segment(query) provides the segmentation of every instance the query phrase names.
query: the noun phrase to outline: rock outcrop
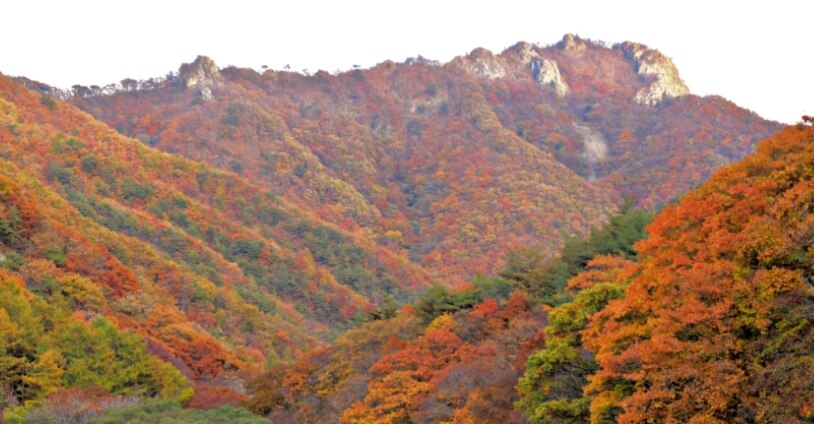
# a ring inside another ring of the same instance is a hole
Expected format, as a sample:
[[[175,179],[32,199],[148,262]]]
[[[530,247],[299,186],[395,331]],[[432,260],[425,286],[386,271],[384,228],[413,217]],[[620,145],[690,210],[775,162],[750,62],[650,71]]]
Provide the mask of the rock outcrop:
[[[562,76],[556,62],[548,59],[536,59],[532,64],[532,72],[536,81],[542,85],[547,85],[552,87],[556,90],[557,94],[561,97],[565,96],[568,92],[569,88]]]
[[[515,50],[519,59],[522,63],[527,64],[531,63],[535,59],[539,59],[540,56],[534,46],[530,43],[521,41],[508,50]]]
[[[537,50],[532,44],[525,42],[520,42],[508,50],[516,52],[517,58],[530,72],[532,77],[542,86],[548,86],[553,88],[560,97],[565,96],[570,89],[561,74],[557,63],[553,60],[541,57]]]
[[[199,87],[199,95],[202,100],[207,101],[213,100],[214,98],[211,88],[222,78],[217,66],[213,60],[205,56],[199,56],[190,64],[183,64],[179,70],[179,77],[187,88]]]
[[[208,87],[202,87],[199,92],[199,95],[202,101],[210,101],[214,99],[214,95],[212,93],[211,89]]]
[[[504,78],[517,79],[525,79],[532,78],[541,86],[553,88],[561,98],[569,92],[569,87],[562,76],[556,61],[541,56],[538,48],[528,42],[520,42],[498,55],[484,48],[477,48],[466,56],[454,58],[453,63],[459,66],[468,72],[490,79]]]
[[[566,34],[557,46],[568,54],[572,56],[578,56],[582,54],[587,49],[587,45],[585,41],[577,36],[570,34]]]
[[[577,87],[601,87],[605,91],[618,89],[635,90],[632,100],[637,103],[652,106],[658,104],[667,98],[672,98],[690,94],[671,59],[660,52],[638,43],[626,42],[611,47],[605,43],[581,38],[573,34],[566,34],[555,46],[541,47],[525,42],[519,42],[498,55],[484,48],[476,48],[465,56],[453,58],[452,64],[471,74],[490,79],[509,79],[518,80],[533,79],[539,86],[553,89],[560,98],[564,97]],[[638,79],[620,73],[619,69],[614,66],[630,64],[633,72],[639,75]],[[616,55],[621,52],[622,60]]]
[[[653,105],[657,104],[665,98],[671,98],[689,94],[689,89],[681,79],[677,69],[671,59],[667,57],[657,50],[649,48],[641,44],[629,42],[624,42],[619,46],[628,61],[632,63],[639,75],[650,77],[655,79],[650,85],[639,90],[633,99],[640,104]]]
[[[217,66],[213,60],[205,56],[199,56],[190,64],[183,64],[179,70],[179,76],[184,82],[187,87],[211,85],[221,77]]]
[[[507,70],[495,55],[490,51],[484,48],[476,48],[468,55],[458,62],[469,72],[491,79],[501,78],[507,76]]]

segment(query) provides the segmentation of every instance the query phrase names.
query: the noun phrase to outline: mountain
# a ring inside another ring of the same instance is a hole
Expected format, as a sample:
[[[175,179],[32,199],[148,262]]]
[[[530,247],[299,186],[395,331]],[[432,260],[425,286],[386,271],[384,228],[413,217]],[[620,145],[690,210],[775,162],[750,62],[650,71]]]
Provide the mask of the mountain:
[[[781,127],[720,98],[692,96],[667,56],[634,42],[610,46],[568,35],[557,46],[541,47],[521,42],[497,55],[481,48],[445,64],[418,58],[332,75],[222,68],[204,56],[163,78],[98,87],[75,86],[69,93],[23,78],[0,78],[0,409],[9,422],[73,413],[58,408],[79,404],[97,416],[104,407],[161,399],[197,407],[245,404],[257,410],[278,400],[249,399],[243,383],[256,376],[294,376],[284,382],[295,400],[282,417],[297,417],[299,404],[345,415],[348,421],[366,421],[388,397],[380,394],[415,381],[422,419],[428,422],[458,414],[474,421],[496,407],[501,420],[523,420],[510,404],[525,358],[541,346],[547,310],[577,298],[562,286],[590,260],[575,236],[618,237],[614,231],[592,231],[610,221],[626,197],[641,207],[662,207],[727,163],[744,157],[759,139]],[[610,259],[593,264],[599,274],[620,265]],[[493,378],[499,380],[478,392],[467,387]],[[161,413],[185,415],[162,403]],[[438,387],[445,387],[457,397],[445,399]],[[394,416],[410,411],[401,404]]]
[[[756,141],[781,127],[718,97],[692,96],[668,57],[642,45],[628,42],[610,47],[567,34],[556,46],[540,47],[521,42],[497,55],[482,48],[443,64],[419,58],[331,75],[322,71],[309,75],[282,71],[218,68],[212,60],[202,56],[165,79],[141,82],[126,80],[119,86],[74,90],[73,103],[121,132],[157,148],[233,172],[350,231],[362,230],[374,241],[430,271],[436,280],[457,286],[475,272],[491,274],[500,266],[505,250],[536,243],[547,253],[554,253],[568,236],[585,234],[590,227],[603,223],[625,196],[647,207],[662,205],[702,181],[715,169],[750,152]]]

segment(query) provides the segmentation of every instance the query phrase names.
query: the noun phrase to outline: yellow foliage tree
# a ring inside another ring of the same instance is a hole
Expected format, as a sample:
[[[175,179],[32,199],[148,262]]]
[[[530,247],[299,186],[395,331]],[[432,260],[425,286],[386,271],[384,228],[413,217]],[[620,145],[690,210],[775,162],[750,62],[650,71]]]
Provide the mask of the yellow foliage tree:
[[[63,294],[74,302],[78,308],[99,311],[105,307],[106,303],[103,291],[96,285],[88,279],[78,275],[73,274],[64,277],[59,280]]]
[[[30,367],[26,375],[22,376],[23,390],[22,389],[24,398],[35,399],[40,399],[55,391],[61,387],[63,383],[62,378],[64,371],[65,358],[59,352],[49,349],[39,356],[39,357]]]

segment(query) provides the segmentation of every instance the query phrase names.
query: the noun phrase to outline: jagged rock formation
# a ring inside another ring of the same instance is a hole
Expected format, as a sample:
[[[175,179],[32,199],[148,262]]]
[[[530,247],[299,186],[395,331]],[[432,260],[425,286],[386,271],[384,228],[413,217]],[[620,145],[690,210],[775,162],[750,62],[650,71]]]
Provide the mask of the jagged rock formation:
[[[543,59],[539,62],[533,62],[533,70],[535,78],[540,85],[548,85],[554,88],[559,96],[562,97],[568,93],[569,88],[561,74],[557,63],[551,60]]]
[[[540,86],[553,88],[559,97],[565,96],[569,91],[569,87],[562,75],[556,61],[541,56],[538,48],[528,42],[520,42],[498,55],[484,48],[477,48],[465,57],[458,57],[453,60],[452,64],[459,66],[468,72],[479,76],[491,79],[504,78],[521,79],[533,78]]]
[[[587,47],[586,41],[572,34],[566,34],[557,46],[568,54],[572,56],[578,56],[585,52],[588,46]]]
[[[507,71],[499,59],[490,51],[484,48],[476,48],[467,56],[465,60],[461,60],[460,63],[467,71],[490,79],[494,79],[507,76]]]
[[[198,56],[194,62],[190,64],[183,64],[179,70],[179,76],[187,87],[210,85],[220,78],[220,73],[214,61],[206,56]]]
[[[200,87],[199,92],[200,98],[205,101],[209,101],[214,99],[211,87],[215,85],[217,81],[221,79],[220,73],[217,66],[213,60],[205,56],[200,55],[192,64],[183,64],[179,70],[179,78],[187,88]]]
[[[689,89],[684,83],[671,59],[654,49],[650,49],[642,44],[630,42],[623,42],[620,47],[627,59],[633,63],[639,75],[651,77],[655,79],[650,85],[639,90],[633,100],[641,104],[652,105],[658,104],[666,97],[676,97],[689,94]]]
[[[601,52],[619,54],[633,66],[633,71],[639,76],[635,83],[635,94],[632,99],[635,103],[652,106],[659,103],[666,98],[673,98],[689,94],[689,90],[681,79],[677,70],[670,58],[658,51],[637,43],[625,42],[610,48],[603,43],[584,39],[572,34],[566,34],[561,41],[553,47],[538,47],[526,42],[520,42],[500,54],[495,54],[485,48],[477,48],[467,56],[455,58],[451,63],[473,74],[490,79],[507,78],[520,80],[532,78],[541,86],[553,88],[559,97],[563,97],[569,93],[572,87],[567,81],[570,76],[568,72],[562,73],[562,62],[582,61],[586,57],[592,57]],[[599,80],[605,79],[612,84],[617,83],[614,69],[605,74],[601,64],[595,68],[593,77]]]
[[[526,64],[532,63],[533,59],[539,59],[540,56],[533,45],[527,42],[518,42],[513,48],[517,50],[517,54],[521,61]]]

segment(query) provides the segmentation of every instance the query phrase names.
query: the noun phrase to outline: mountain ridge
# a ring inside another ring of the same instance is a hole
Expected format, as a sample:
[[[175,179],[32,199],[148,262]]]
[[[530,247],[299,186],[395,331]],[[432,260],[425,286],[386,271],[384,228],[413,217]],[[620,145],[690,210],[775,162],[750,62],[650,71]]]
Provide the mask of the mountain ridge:
[[[512,77],[516,79],[528,77],[527,73],[519,71],[516,66],[506,67],[506,61],[517,61],[510,54],[516,54],[524,67],[531,72],[531,76],[543,85],[549,84],[557,89],[561,96],[566,94],[568,85],[561,77],[556,62],[550,57],[542,57],[539,52],[556,48],[573,57],[578,57],[590,48],[607,48],[620,51],[640,75],[653,77],[652,86],[642,88],[635,98],[637,102],[654,106],[664,97],[675,97],[690,94],[671,59],[659,51],[632,41],[609,44],[602,41],[587,39],[568,33],[559,41],[549,45],[519,41],[497,53],[482,47],[476,47],[467,54],[454,57],[445,63],[420,57],[408,58],[403,62],[395,62],[389,59],[366,68],[355,66],[351,69],[329,73],[333,76],[371,70],[381,66],[422,63],[437,66],[457,65],[475,74],[492,78]],[[76,96],[107,95],[122,91],[153,89],[177,78],[185,87],[202,86],[202,90],[219,78],[219,69],[214,60],[204,54],[199,54],[193,62],[183,64],[177,72],[170,72],[164,77],[155,77],[144,80],[124,79],[119,82],[101,86],[95,85],[89,86],[75,85],[70,89],[62,89],[22,77],[15,77],[30,88],[38,92],[64,99]],[[258,72],[263,73],[289,72],[309,76],[327,74],[326,70],[319,70],[313,73],[307,71],[275,70],[264,67]],[[223,68],[250,69],[233,65]]]
[[[135,381],[101,387],[107,395],[126,396],[133,389],[202,406],[246,401],[243,383],[267,364],[292,362],[320,349],[349,328],[396,314],[397,304],[414,302],[425,288],[439,299],[418,301],[432,315],[447,307],[434,301],[474,306],[470,293],[508,295],[509,285],[491,280],[523,252],[533,249],[535,263],[553,259],[577,237],[591,234],[617,212],[624,199],[648,209],[668,204],[724,165],[744,157],[759,139],[781,127],[721,98],[689,95],[675,69],[662,54],[633,43],[613,47],[567,35],[559,44],[542,48],[521,42],[496,55],[482,48],[443,64],[419,58],[331,75],[223,67],[203,55],[166,77],[60,91],[22,77],[0,79],[0,289],[32,304],[29,314],[0,302],[0,336],[16,340],[0,353],[22,367],[0,382],[14,388],[10,402],[37,402],[73,384],[56,376],[48,389],[26,391],[27,370],[44,367],[74,376],[85,357],[61,339],[67,327],[91,339],[106,331],[104,354],[116,354],[118,333],[130,336],[131,365],[170,364],[149,375],[149,387]],[[504,315],[522,317],[523,331],[502,328],[495,336],[532,338],[545,318],[542,307],[519,295]],[[443,317],[423,348],[448,341],[451,323]],[[483,318],[501,308],[489,302],[473,315]],[[36,319],[57,323],[46,330],[31,325]],[[498,330],[502,324],[483,319],[484,331]],[[424,327],[406,314],[412,332]],[[514,362],[510,375],[523,368]]]
[[[370,230],[376,239],[389,232],[401,248],[393,250],[432,270],[435,279],[461,285],[472,271],[490,274],[501,262],[500,251],[534,242],[522,232],[547,232],[546,249],[553,253],[564,239],[599,224],[625,196],[651,208],[665,203],[703,179],[713,169],[738,158],[750,150],[757,139],[780,127],[717,97],[691,96],[667,56],[639,44],[628,42],[610,46],[566,34],[561,42],[542,48],[522,41],[496,55],[482,48],[443,64],[419,58],[397,63],[388,60],[368,69],[356,69],[334,75],[321,71],[309,76],[294,72],[227,67],[219,70],[206,56],[183,66],[182,76],[145,90],[72,98],[76,104],[129,135],[151,145],[232,171],[237,169],[257,183],[282,188],[285,197],[308,208],[319,208],[328,220]],[[513,217],[519,228],[500,229],[501,215]],[[448,204],[468,204],[462,208],[431,211],[429,207],[442,208],[444,197]],[[486,220],[477,216],[457,217],[463,211],[486,211]],[[543,209],[573,205],[567,214]],[[488,192],[480,194],[473,181],[479,177]],[[198,75],[209,75],[202,86],[196,85]],[[439,211],[447,218],[443,224],[434,219]],[[518,209],[512,198],[529,203]],[[562,223],[561,216],[575,217]]]

